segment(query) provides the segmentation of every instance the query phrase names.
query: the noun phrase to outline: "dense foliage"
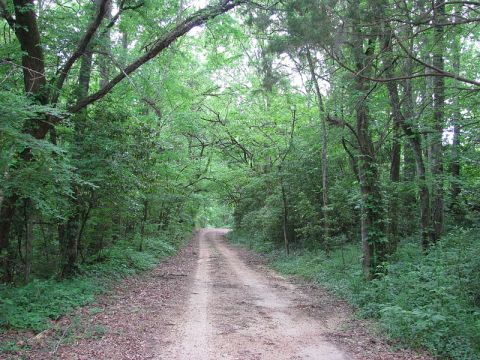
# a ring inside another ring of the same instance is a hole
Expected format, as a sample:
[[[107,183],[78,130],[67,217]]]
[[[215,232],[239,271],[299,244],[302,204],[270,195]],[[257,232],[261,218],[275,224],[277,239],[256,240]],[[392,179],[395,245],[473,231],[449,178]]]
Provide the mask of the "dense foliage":
[[[0,21],[3,26],[0,51],[0,245],[3,327],[42,329],[47,319],[89,301],[96,285],[83,277],[121,267],[148,269],[171,244],[177,244],[175,238],[196,226],[231,226],[257,248],[276,253],[281,247],[286,255],[275,260],[275,267],[332,285],[369,316],[379,318],[389,334],[410,345],[428,349],[431,353],[465,360],[479,355],[477,238],[480,208],[479,87],[477,20],[479,4],[472,2],[362,0],[344,1],[310,0],[261,1],[221,0],[202,8],[198,2],[107,0],[91,2],[12,0],[0,1]],[[38,311],[47,288],[58,305],[69,291],[80,291],[76,301]],[[28,309],[22,317],[12,309]]]

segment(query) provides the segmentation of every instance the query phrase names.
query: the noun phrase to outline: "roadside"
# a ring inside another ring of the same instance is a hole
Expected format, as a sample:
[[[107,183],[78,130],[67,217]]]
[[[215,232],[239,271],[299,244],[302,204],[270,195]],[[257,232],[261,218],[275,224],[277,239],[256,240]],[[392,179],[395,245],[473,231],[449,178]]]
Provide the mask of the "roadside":
[[[354,319],[348,306],[321,289],[294,279],[286,278],[267,268],[261,256],[226,243],[223,236],[227,230],[215,229],[202,229],[191,243],[179,251],[177,255],[163,262],[154,271],[130,278],[117,286],[113,292],[100,298],[96,303],[81,309],[73,316],[60,319],[57,330],[31,342],[29,350],[6,358],[15,359],[162,359],[166,360],[237,359],[245,360],[264,359],[292,359],[345,360],[349,359],[390,360],[396,359],[427,360],[427,357],[403,350],[393,351],[385,340],[369,332],[364,322]]]
[[[80,308],[71,315],[61,317],[52,328],[37,335],[30,332],[10,332],[2,337],[1,341],[15,341],[17,351],[0,354],[0,359],[30,359],[34,360],[59,359],[147,359],[152,358],[153,349],[161,339],[162,335],[174,326],[173,320],[165,316],[165,308],[172,317],[177,308],[182,305],[185,297],[185,290],[189,285],[189,275],[195,268],[198,244],[191,242],[181,248],[176,255],[163,260],[152,270],[128,277],[118,282],[109,291],[87,306]]]
[[[352,308],[348,303],[333,295],[328,291],[310,281],[305,280],[297,276],[285,276],[281,275],[269,266],[267,257],[260,253],[249,250],[241,245],[232,245],[239,257],[257,272],[266,274],[270,281],[290,284],[292,291],[299,295],[296,306],[309,316],[321,322],[321,326],[325,328],[322,334],[326,339],[345,351],[354,359],[361,360],[427,360],[432,359],[429,355],[420,353],[407,349],[396,348],[395,344],[379,333],[374,322],[356,317]]]

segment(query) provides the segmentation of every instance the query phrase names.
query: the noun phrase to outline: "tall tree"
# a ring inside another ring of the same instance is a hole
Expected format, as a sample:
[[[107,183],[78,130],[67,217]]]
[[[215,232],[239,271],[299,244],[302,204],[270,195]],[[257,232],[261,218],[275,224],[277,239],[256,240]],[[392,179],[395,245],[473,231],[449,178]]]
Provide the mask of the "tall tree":
[[[85,31],[74,51],[64,62],[57,75],[51,82],[54,86],[51,90],[47,89],[47,84],[45,72],[45,62],[41,42],[41,38],[37,22],[36,8],[32,0],[13,0],[13,6],[15,10],[15,18],[9,13],[7,5],[1,2],[1,15],[14,30],[23,53],[22,58],[23,75],[26,94],[32,95],[41,104],[50,104],[55,106],[58,102],[61,91],[75,63],[84,54],[98,30],[107,12],[109,5],[109,0],[99,0],[98,10]],[[72,113],[76,113],[110,93],[116,85],[140,67],[154,58],[174,42],[193,28],[201,25],[241,4],[244,0],[223,0],[217,4],[208,6],[196,12],[179,23],[156,40],[154,45],[145,53],[131,63],[98,91],[79,100],[67,109]],[[19,196],[18,192],[14,190],[2,199],[0,210],[0,250],[4,263],[7,263],[5,252],[9,243],[9,234]],[[31,119],[25,126],[25,132],[37,139],[44,139],[52,125],[60,121],[60,117],[43,115],[39,118]],[[32,152],[28,149],[21,149],[21,157],[28,161],[33,161]],[[6,270],[3,274],[9,274]]]

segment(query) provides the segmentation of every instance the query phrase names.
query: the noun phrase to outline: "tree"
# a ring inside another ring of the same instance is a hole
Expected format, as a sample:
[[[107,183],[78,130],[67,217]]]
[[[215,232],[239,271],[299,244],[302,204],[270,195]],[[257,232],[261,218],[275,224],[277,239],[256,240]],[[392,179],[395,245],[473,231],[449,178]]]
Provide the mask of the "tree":
[[[52,88],[47,87],[45,59],[43,53],[35,5],[32,0],[15,1],[12,3],[15,14],[14,18],[9,11],[9,5],[1,3],[2,16],[13,30],[23,52],[22,63],[25,93],[34,98],[39,104],[56,106],[66,81],[74,65],[87,49],[102,23],[109,9],[109,0],[100,0],[96,12],[74,51],[66,59],[62,59],[62,65],[49,83],[53,84]],[[209,6],[196,12],[179,23],[156,40],[154,45],[145,54],[140,56],[126,67],[116,76],[97,91],[78,100],[72,105],[66,107],[71,114],[77,113],[89,105],[99,100],[112,91],[115,86],[132,73],[159,54],[177,39],[195,27],[199,26],[211,19],[230,10],[243,2],[226,0],[214,5]],[[1,218],[0,229],[0,253],[4,253],[9,243],[9,234],[15,212],[17,200],[21,196],[14,190],[2,199],[0,211]],[[37,139],[44,139],[52,125],[59,123],[61,117],[44,114],[37,118],[28,120],[24,128],[25,133],[30,135]],[[34,161],[30,148],[20,149],[20,155],[26,161]],[[76,250],[72,250],[70,263],[75,261]],[[5,258],[5,253],[1,256]]]

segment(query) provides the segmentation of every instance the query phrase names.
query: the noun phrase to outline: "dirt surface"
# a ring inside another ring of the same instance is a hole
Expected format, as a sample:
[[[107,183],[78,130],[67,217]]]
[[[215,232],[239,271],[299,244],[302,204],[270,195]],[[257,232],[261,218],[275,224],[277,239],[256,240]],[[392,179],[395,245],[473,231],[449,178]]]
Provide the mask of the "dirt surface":
[[[429,359],[425,356],[403,350],[393,351],[386,341],[372,334],[366,322],[355,320],[348,306],[319,288],[291,279],[286,279],[266,268],[259,256],[227,244],[224,239],[225,229],[201,229],[191,244],[180,251],[178,255],[164,262],[147,275],[135,277],[125,282],[111,294],[103,297],[97,304],[84,308],[74,316],[63,319],[57,331],[49,333],[39,339],[29,340],[30,350],[15,358],[40,359],[145,359],[179,360],[226,359],[254,360],[313,359],[323,360],[358,359],[386,360],[391,359]]]

